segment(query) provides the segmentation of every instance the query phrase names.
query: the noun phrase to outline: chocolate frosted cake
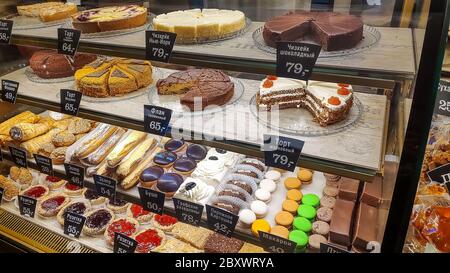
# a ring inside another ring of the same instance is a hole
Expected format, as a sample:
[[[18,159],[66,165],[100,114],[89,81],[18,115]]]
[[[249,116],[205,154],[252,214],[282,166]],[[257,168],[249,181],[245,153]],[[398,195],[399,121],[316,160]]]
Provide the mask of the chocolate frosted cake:
[[[278,41],[293,41],[312,40],[322,45],[323,50],[328,51],[342,50],[351,48],[357,45],[363,38],[363,22],[359,17],[352,15],[348,15],[332,12],[309,12],[298,11],[288,13],[284,15],[275,17],[264,24],[263,37],[267,45],[275,48]]]
[[[34,73],[41,78],[47,79],[51,79],[69,77],[74,75],[75,71],[92,62],[97,59],[96,55],[90,54],[80,53],[76,53],[73,58],[62,54],[58,54],[55,50],[43,50],[35,53],[33,55],[30,59],[30,66]]]
[[[275,107],[280,109],[291,108],[305,108],[313,115],[315,120],[322,126],[324,126],[338,122],[346,118],[353,104],[353,94],[352,87],[347,84],[338,84],[334,83],[310,81],[308,87],[303,81],[287,78],[280,78],[273,76],[269,76],[261,82],[259,91],[256,96],[256,102],[259,109],[270,111]]]
[[[180,99],[180,103],[188,107],[192,111],[199,111],[210,105],[222,105],[228,102],[232,97],[234,93],[234,86],[229,77],[219,70],[205,69],[191,69],[191,70],[176,72],[170,75],[166,78],[158,81],[156,85],[159,95],[182,95]]]

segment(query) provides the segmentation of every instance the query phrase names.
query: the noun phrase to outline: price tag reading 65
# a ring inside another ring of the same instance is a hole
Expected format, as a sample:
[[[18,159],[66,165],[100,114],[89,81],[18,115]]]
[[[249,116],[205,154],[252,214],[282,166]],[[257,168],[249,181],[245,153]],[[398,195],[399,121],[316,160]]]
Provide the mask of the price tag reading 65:
[[[265,164],[268,166],[282,169],[290,171],[294,171],[296,166],[303,147],[305,142],[300,140],[281,136],[268,135],[264,135],[264,142],[263,146],[265,158]]]
[[[65,89],[61,89],[60,92],[60,101],[61,113],[77,116],[78,114],[79,109],[82,96],[82,93],[74,90]]]
[[[144,105],[144,123],[145,131],[151,134],[154,134],[164,136],[168,129],[172,114],[172,110],[166,108],[150,105]]]

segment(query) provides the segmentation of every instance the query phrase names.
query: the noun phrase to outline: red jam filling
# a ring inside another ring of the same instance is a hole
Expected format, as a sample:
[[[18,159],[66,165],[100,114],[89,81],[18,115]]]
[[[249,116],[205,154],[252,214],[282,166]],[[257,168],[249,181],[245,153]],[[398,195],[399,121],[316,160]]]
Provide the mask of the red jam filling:
[[[347,88],[348,86],[349,88],[350,84],[342,83],[338,83],[338,86]]]
[[[332,96],[332,98],[331,96],[328,100],[328,103],[332,105],[336,105],[336,106],[341,104],[341,102],[339,98],[337,97]]]
[[[144,210],[142,206],[134,204],[132,204],[130,209],[134,218],[136,218],[140,216],[147,215],[151,212]]]
[[[269,75],[268,74],[267,79],[273,81],[278,79],[278,77],[273,75]]]
[[[273,81],[268,79],[267,79],[263,82],[263,87],[265,88],[269,88],[273,86]]]
[[[42,203],[41,207],[46,210],[54,210],[56,209],[63,204],[66,198],[63,196],[55,196],[55,197],[48,199]]]
[[[58,177],[52,176],[47,176],[46,179],[46,181],[53,183],[55,183],[60,181],[62,180]]]
[[[161,225],[164,226],[170,226],[175,224],[176,222],[177,224],[177,220],[176,218],[165,214],[161,215],[158,215],[158,214],[154,216],[156,221]]]
[[[116,232],[119,233],[123,234],[127,236],[131,236],[135,231],[136,233],[136,226],[132,223],[124,219],[119,219],[111,224],[108,228],[108,235],[113,238]]]
[[[46,189],[45,188],[40,186],[36,186],[29,189],[23,194],[26,196],[31,197],[36,199],[41,197],[46,193]]]
[[[350,94],[350,92],[347,88],[343,87],[342,87],[338,89],[337,92],[339,95],[343,95],[344,96]]]
[[[74,191],[81,189],[82,188],[78,186],[73,184],[67,183],[66,183],[65,187],[67,190]]]
[[[162,241],[162,239],[158,234],[156,230],[150,229],[139,234],[135,239],[138,243],[138,245],[136,249],[137,252],[142,253],[147,253],[151,250],[160,245]]]

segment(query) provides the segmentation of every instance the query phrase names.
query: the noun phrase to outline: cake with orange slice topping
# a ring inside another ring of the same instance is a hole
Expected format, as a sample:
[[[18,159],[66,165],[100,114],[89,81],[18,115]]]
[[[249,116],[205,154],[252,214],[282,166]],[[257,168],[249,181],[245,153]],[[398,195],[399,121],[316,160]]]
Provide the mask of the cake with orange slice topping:
[[[119,58],[108,59],[100,59],[95,62],[85,66],[83,68],[76,71],[75,76],[76,84],[78,88],[84,95],[92,97],[100,97],[121,96],[147,86],[153,82],[152,73],[152,65],[147,61]]]
[[[260,89],[256,96],[256,102],[259,109],[263,110],[272,111],[276,106],[278,109],[295,108],[305,108],[314,116],[314,120],[318,122],[321,126],[324,126],[338,122],[346,118],[353,104],[353,93],[352,88],[349,84],[309,81],[308,85],[303,81],[287,78],[282,78],[274,76],[267,76],[260,84]]]

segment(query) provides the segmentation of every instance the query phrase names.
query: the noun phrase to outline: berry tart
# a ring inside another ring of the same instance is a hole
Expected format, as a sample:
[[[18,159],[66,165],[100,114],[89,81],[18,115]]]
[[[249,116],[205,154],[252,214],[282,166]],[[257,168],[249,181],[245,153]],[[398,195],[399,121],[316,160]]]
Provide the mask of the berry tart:
[[[89,200],[92,206],[99,205],[103,204],[106,200],[106,198],[102,196],[100,196],[94,191],[90,189],[87,189],[84,193],[83,195],[85,199]]]
[[[19,195],[21,195],[33,198],[39,201],[40,200],[48,195],[49,191],[48,187],[43,185],[34,185],[20,192]]]
[[[41,200],[38,204],[37,213],[42,217],[51,217],[56,216],[61,209],[68,203],[70,202],[70,199],[68,195],[60,193],[58,193],[46,197]]]
[[[66,182],[66,180],[60,178],[55,176],[46,176],[45,180],[45,184],[47,185],[50,190],[56,190],[61,188]]]
[[[109,209],[105,208],[101,208],[88,212],[86,215],[86,219],[85,224],[83,228],[83,233],[90,236],[97,235],[101,234],[105,232],[107,226],[113,221],[115,217],[114,212]]]
[[[64,193],[70,196],[71,197],[77,197],[82,196],[85,191],[86,191],[86,188],[83,188],[77,185],[67,182],[64,186],[64,190],[63,188]]]
[[[81,215],[83,215],[91,209],[89,202],[85,201],[72,201],[67,204],[58,212],[57,216],[57,220],[59,224],[64,225],[65,218],[67,212],[75,213]]]
[[[122,218],[116,219],[109,224],[108,225],[104,234],[105,239],[109,245],[114,245],[114,241],[115,233],[120,233],[129,237],[133,236],[138,230],[139,228],[139,223],[135,219],[126,217],[128,218]]]
[[[122,199],[114,198],[116,199],[109,199],[107,203],[107,208],[111,209],[115,214],[119,214],[124,213],[126,212],[129,205],[129,203]]]
[[[160,215],[156,214],[155,214],[151,222],[154,227],[159,229],[165,232],[169,232],[173,229],[174,225],[178,222],[176,218],[172,216],[165,214]]]
[[[129,217],[135,219],[141,224],[145,224],[150,223],[151,220],[154,214],[153,213],[146,210],[141,206],[137,204],[131,204],[127,209],[127,217]]]
[[[133,237],[138,243],[138,244],[135,251],[138,253],[150,253],[150,251],[159,246],[164,244],[165,240],[166,240],[164,232],[158,229],[154,228],[150,228],[148,229],[140,232]]]

